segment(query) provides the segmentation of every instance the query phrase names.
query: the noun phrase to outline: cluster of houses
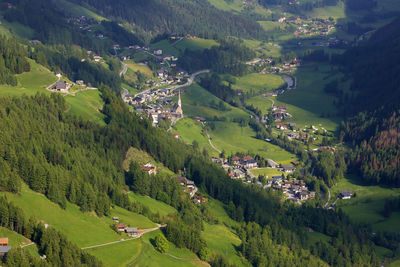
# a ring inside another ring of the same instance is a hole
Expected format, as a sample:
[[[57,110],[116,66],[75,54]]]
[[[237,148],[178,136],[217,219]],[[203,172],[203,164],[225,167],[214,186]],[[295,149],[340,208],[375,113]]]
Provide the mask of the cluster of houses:
[[[291,180],[285,180],[283,176],[275,176],[271,179],[267,179],[267,183],[266,187],[272,188],[273,190],[277,190],[281,191],[285,195],[287,199],[295,202],[300,204],[302,200],[304,201],[315,198],[315,191],[309,191],[304,181],[295,178]]]
[[[192,181],[186,178],[187,177],[178,176],[177,179],[178,181],[181,185],[185,193],[189,194],[190,197],[195,204],[202,204],[207,202],[207,200],[205,197],[201,196],[196,196],[195,194],[197,193],[198,189],[195,184],[194,181]]]
[[[280,122],[288,118],[292,118],[292,116],[288,111],[285,105],[281,104],[282,105],[276,106],[274,105],[271,110],[271,114],[275,122]],[[282,124],[279,124],[279,126],[282,126]],[[278,125],[277,126],[278,128]]]
[[[296,30],[294,33],[295,36],[327,36],[331,31],[335,29],[335,24],[334,20],[324,19],[319,18],[295,17],[281,17],[278,21],[285,24],[292,25],[296,25]]]
[[[67,19],[68,24],[69,23],[72,24],[81,30],[91,32],[92,30],[91,28],[93,24],[98,24],[98,23],[95,19],[86,17],[87,16],[72,16]]]
[[[174,90],[178,92],[178,103],[173,104],[172,97],[175,92],[170,89],[159,89],[161,90],[154,89],[137,95],[133,97],[129,94],[124,96],[124,101],[129,104],[133,106],[137,114],[144,114],[152,120],[153,126],[157,126],[161,120],[170,120],[174,123],[183,117],[183,113],[180,92],[183,90]]]

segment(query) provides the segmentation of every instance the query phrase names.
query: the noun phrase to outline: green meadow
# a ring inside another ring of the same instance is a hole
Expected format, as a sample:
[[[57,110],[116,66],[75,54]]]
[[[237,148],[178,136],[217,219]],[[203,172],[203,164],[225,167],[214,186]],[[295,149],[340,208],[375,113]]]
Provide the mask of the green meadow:
[[[215,122],[215,129],[210,132],[210,136],[212,137],[212,143],[220,150],[224,150],[228,155],[238,152],[248,153],[249,152],[260,155],[266,158],[270,158],[280,163],[286,163],[296,159],[296,156],[279,147],[262,140],[256,139],[255,137],[255,133],[249,126],[241,127],[236,123],[226,122]]]
[[[162,216],[166,216],[170,214],[174,214],[177,213],[177,210],[171,206],[168,205],[163,202],[154,199],[149,197],[150,196],[144,196],[130,192],[129,194],[129,198],[140,203],[144,206],[146,206],[150,210],[155,213],[159,213]]]
[[[173,132],[179,133],[180,139],[186,143],[191,144],[192,144],[193,141],[197,141],[201,150],[205,148],[206,149],[210,151],[214,151],[213,150],[209,143],[208,138],[207,136],[202,134],[202,129],[203,129],[202,125],[198,122],[195,121],[190,118],[185,118],[183,119],[178,121],[173,127]]]
[[[268,113],[272,106],[272,99],[265,97],[262,95],[260,96],[256,96],[249,98],[245,100],[246,105],[253,105],[253,106],[258,108],[262,113],[263,115]]]
[[[98,21],[107,20],[107,19],[103,17],[88,9],[65,0],[59,0],[60,5],[68,12],[71,13],[76,16],[85,16],[98,20]]]
[[[198,38],[194,38],[188,39],[190,38],[185,38],[178,42],[178,40],[174,46],[182,52],[184,52],[186,48],[187,49],[192,50],[200,50],[209,49],[214,46],[218,46],[219,44],[215,40],[209,39]]]
[[[182,101],[183,111],[186,116],[192,117],[199,116],[203,117],[207,119],[212,119],[215,117],[223,117],[228,120],[249,118],[249,114],[238,108],[232,106],[226,103],[227,110],[222,111],[211,107],[211,103],[218,104],[221,100],[197,84],[195,84],[189,87],[185,87],[185,94],[182,95]]]
[[[140,72],[148,77],[152,77],[153,76],[153,72],[152,71],[147,65],[140,63],[136,63],[132,60],[129,60],[124,62],[126,65],[127,63],[128,68],[135,72],[139,71]]]
[[[232,89],[241,89],[245,93],[249,92],[257,94],[264,92],[270,91],[279,88],[285,84],[283,78],[277,75],[269,74],[263,74],[253,73],[240,77],[236,77],[236,83],[232,85]]]
[[[104,119],[105,116],[101,112],[104,103],[102,99],[98,90],[87,90],[78,93],[74,96],[72,95],[68,95],[65,97],[68,107],[68,113],[79,116],[87,120],[98,123],[105,126]]]
[[[14,248],[20,247],[24,245],[27,245],[32,243],[32,241],[17,233],[6,228],[2,227],[0,227],[0,237],[7,237],[9,242],[9,246],[11,246]],[[39,258],[39,253],[36,244],[32,244],[34,245],[25,246],[22,250],[29,252],[29,254],[35,257]]]
[[[383,231],[400,232],[400,227],[399,223],[400,219],[400,212],[393,212],[389,218],[384,217],[383,214],[385,199],[392,197],[400,197],[400,188],[392,188],[377,186],[365,185],[361,183],[354,177],[340,180],[331,190],[332,194],[332,201],[337,197],[340,191],[345,190],[349,190],[356,194],[356,196],[349,200],[338,200],[337,205],[340,208],[349,216],[352,221],[363,224],[370,224],[375,231]]]
[[[225,226],[220,224],[212,225],[205,223],[205,229],[201,236],[206,240],[207,246],[211,250],[215,253],[216,252],[225,256],[231,264],[235,264],[237,266],[251,266],[246,260],[239,256],[237,249],[241,244],[241,240],[234,234],[232,230],[231,230]]]
[[[257,177],[260,175],[261,175],[267,178],[272,178],[274,176],[279,176],[283,174],[283,172],[278,170],[279,169],[273,168],[261,168],[257,169],[253,169],[252,168],[251,173]]]
[[[336,108],[333,103],[336,97],[326,94],[324,91],[324,86],[332,80],[342,78],[338,75],[332,74],[331,68],[327,65],[305,65],[301,67],[293,74],[297,79],[297,88],[286,92],[283,94],[271,99],[275,101],[275,105],[284,104],[288,107],[288,112],[294,116],[290,121],[297,123],[299,127],[321,124],[325,129],[332,131],[336,131],[341,119],[336,116]]]
[[[0,85],[0,95],[4,95],[19,96],[23,94],[30,95],[34,95],[38,92],[49,94],[51,93],[46,90],[47,87],[57,81],[57,77],[48,69],[38,64],[34,60],[28,59],[31,66],[31,70],[32,71],[16,75],[18,83],[18,86]]]
[[[208,203],[206,205],[214,217],[218,224],[222,224],[230,228],[234,228],[239,226],[241,224],[240,223],[230,218],[225,209],[225,205],[221,202],[215,199],[208,199]]]
[[[129,225],[145,228],[152,228],[155,224],[146,217],[122,209],[117,207],[111,210],[111,216],[100,218],[93,213],[84,213],[75,205],[68,203],[65,210],[58,205],[50,201],[43,195],[31,190],[24,184],[20,195],[8,193],[2,193],[2,195],[6,195],[8,199],[23,210],[27,216],[33,216],[42,222],[48,224],[67,236],[69,240],[81,247],[90,246],[120,240],[121,236],[112,230],[111,225],[115,223],[111,219],[112,216],[120,216],[122,222],[126,221]]]

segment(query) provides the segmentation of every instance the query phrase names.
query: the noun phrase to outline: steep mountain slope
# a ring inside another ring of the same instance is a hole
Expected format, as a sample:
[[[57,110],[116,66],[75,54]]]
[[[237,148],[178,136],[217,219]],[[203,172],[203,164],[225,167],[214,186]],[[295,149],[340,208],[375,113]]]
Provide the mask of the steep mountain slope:
[[[398,116],[400,109],[400,78],[398,74],[400,70],[399,62],[400,58],[400,18],[376,32],[367,43],[348,51],[342,58],[342,63],[353,77],[354,81],[352,87],[354,94],[347,111],[351,114],[351,112],[361,112],[348,119],[343,129],[346,135],[345,139],[358,145],[351,155],[353,165],[367,181],[372,182],[400,186],[400,144],[399,140],[400,134],[400,124]]]
[[[228,36],[229,35],[247,37],[259,37],[264,34],[260,25],[249,18],[240,15],[236,15],[216,9],[207,1],[197,0],[169,0],[165,1],[157,0],[103,0],[99,1],[95,0],[85,0],[81,1],[71,0],[78,4],[84,3],[88,6],[95,9],[101,14],[107,17],[111,17],[115,19],[122,19],[144,31],[153,35],[166,33],[177,34],[186,34],[199,35],[204,34]]]

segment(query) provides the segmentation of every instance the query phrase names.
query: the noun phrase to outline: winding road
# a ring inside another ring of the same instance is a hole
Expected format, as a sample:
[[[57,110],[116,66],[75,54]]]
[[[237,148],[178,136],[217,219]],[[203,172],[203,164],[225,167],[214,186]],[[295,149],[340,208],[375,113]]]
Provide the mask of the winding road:
[[[127,63],[126,65],[125,63],[121,61],[122,66],[123,64],[123,69],[120,73],[120,77],[121,77],[126,74],[126,73],[128,69]]]
[[[171,89],[169,90],[173,91],[177,89],[185,87],[190,86],[192,85],[196,77],[201,74],[205,73],[209,73],[211,71],[207,69],[206,70],[202,70],[192,74],[191,75],[188,80],[185,84],[181,85],[180,85],[173,86],[167,89]],[[135,97],[139,95],[144,94],[154,89],[155,87],[151,88],[150,88],[135,95]]]
[[[325,205],[324,206],[324,207],[326,210],[328,206],[330,201],[331,201],[331,193],[329,187],[328,190],[328,199]]]

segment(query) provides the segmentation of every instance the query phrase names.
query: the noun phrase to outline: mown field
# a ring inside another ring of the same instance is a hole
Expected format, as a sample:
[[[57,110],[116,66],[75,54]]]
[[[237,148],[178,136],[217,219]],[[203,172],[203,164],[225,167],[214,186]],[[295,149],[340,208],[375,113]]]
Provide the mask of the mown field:
[[[31,240],[30,240],[19,234],[6,228],[2,227],[0,227],[0,237],[7,237],[9,242],[9,246],[12,246],[12,248],[18,248],[22,246],[27,245],[32,243]],[[40,258],[39,257],[39,253],[36,244],[31,244],[33,245],[26,246],[22,248],[25,252],[27,252],[34,257]]]
[[[267,178],[272,178],[274,176],[279,176],[283,174],[283,172],[278,170],[279,169],[273,168],[261,168],[257,169],[253,169],[252,168],[251,173],[257,177],[260,175],[262,175]]]
[[[320,124],[326,129],[330,131],[336,131],[340,120],[336,114],[337,110],[333,103],[336,97],[326,94],[324,91],[324,86],[333,80],[342,77],[339,75],[332,74],[330,66],[326,65],[305,65],[301,67],[293,75],[297,78],[297,88],[289,91],[275,98],[270,98],[275,101],[275,105],[284,104],[287,106],[289,113],[294,116],[289,120],[296,123],[300,127]]]
[[[115,223],[111,220],[112,216],[119,216],[121,221],[133,226],[145,228],[151,228],[156,227],[154,223],[150,221],[147,217],[124,210],[118,207],[111,210],[110,217],[105,217],[99,218],[93,213],[82,213],[78,207],[68,202],[65,210],[49,200],[44,196],[31,190],[25,185],[23,185],[21,196],[9,193],[1,193],[1,195],[6,195],[8,199],[23,210],[27,216],[33,216],[44,223],[46,223],[68,236],[69,240],[81,247],[85,247],[119,240],[121,236],[112,230],[111,225]]]
[[[46,90],[47,87],[57,81],[57,77],[48,69],[36,63],[35,61],[28,59],[31,66],[31,70],[32,71],[16,75],[18,83],[18,86],[0,85],[0,95],[19,96],[23,94],[30,95],[34,95],[38,92],[43,93],[50,94],[50,92]]]
[[[249,114],[240,109],[225,103],[227,110],[222,111],[214,108],[211,104],[219,104],[220,99],[215,96],[197,84],[191,86],[184,89],[186,92],[181,96],[184,115],[190,117],[200,116],[208,119],[212,119],[215,117],[221,118],[223,117],[228,120],[237,119],[248,118]]]
[[[185,118],[183,119],[178,121],[173,127],[173,132],[179,133],[181,139],[186,143],[191,144],[195,141],[199,144],[200,151],[201,150],[206,149],[210,152],[213,153],[215,152],[210,145],[207,136],[202,134],[202,127],[200,123],[196,122],[190,118]]]
[[[349,200],[338,200],[337,205],[339,207],[349,216],[352,221],[363,224],[370,224],[375,231],[383,231],[400,232],[400,212],[393,212],[389,218],[384,218],[383,213],[385,199],[392,197],[400,197],[400,188],[390,188],[386,187],[365,185],[356,180],[356,177],[348,177],[350,178],[340,180],[331,190],[332,194],[332,200],[334,200],[341,190],[349,190],[356,194],[356,196]]]
[[[128,68],[135,72],[139,71],[140,72],[148,77],[152,77],[153,73],[151,69],[146,65],[141,63],[136,63],[132,60],[128,60],[123,63],[127,64]]]
[[[90,121],[95,122],[101,125],[105,125],[104,119],[105,117],[103,113],[101,113],[102,108],[104,104],[103,100],[100,96],[100,92],[97,90],[88,90],[77,93],[73,96],[68,94],[65,98],[68,106],[68,113],[82,117],[82,118]]]
[[[294,160],[297,160],[296,156],[277,146],[271,144],[265,141],[261,140],[255,138],[255,132],[248,126],[242,128],[237,123],[225,122],[215,122],[215,129],[210,132],[210,136],[212,137],[212,143],[220,150],[224,150],[228,155],[238,152],[248,153],[249,152],[260,155],[266,158],[270,158],[279,163],[287,163]]]
[[[241,89],[245,93],[249,92],[250,93],[258,94],[276,89],[286,84],[282,77],[277,75],[267,74],[261,75],[263,74],[254,73],[253,74],[249,74],[242,77],[236,77],[236,83],[232,85],[232,89]]]
[[[216,41],[211,39],[195,38],[184,38],[181,40],[177,39],[175,40],[171,40],[165,39],[158,42],[150,45],[151,52],[156,49],[161,49],[164,55],[171,55],[179,57],[183,54],[186,49],[193,50],[200,50],[209,49],[213,46],[219,45]]]
[[[174,214],[178,212],[177,211],[176,209],[160,201],[158,201],[148,196],[144,196],[136,194],[132,192],[129,193],[129,198],[132,200],[140,203],[151,211],[155,213],[159,213],[162,216],[166,216],[170,214]]]

